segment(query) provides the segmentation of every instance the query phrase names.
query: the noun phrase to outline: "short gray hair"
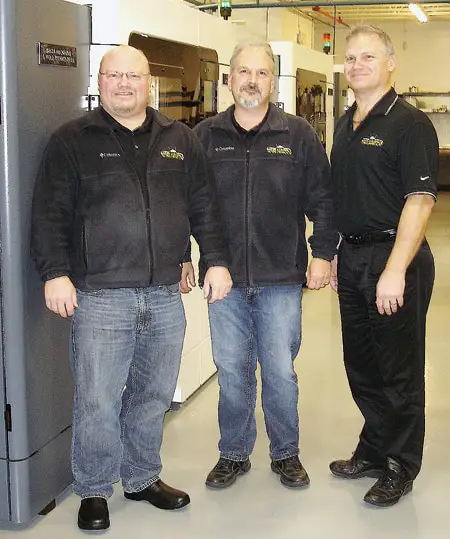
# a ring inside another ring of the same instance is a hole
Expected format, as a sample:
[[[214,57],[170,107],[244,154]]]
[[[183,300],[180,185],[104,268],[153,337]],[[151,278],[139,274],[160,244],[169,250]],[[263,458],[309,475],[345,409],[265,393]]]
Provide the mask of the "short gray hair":
[[[235,66],[237,58],[243,51],[249,48],[260,48],[264,50],[268,56],[270,60],[272,73],[274,72],[275,64],[275,57],[272,49],[269,43],[265,41],[258,41],[246,40],[238,43],[235,47],[230,60],[230,68],[231,72],[236,66]]]
[[[361,34],[377,35],[379,37],[385,48],[388,56],[394,56],[395,53],[393,44],[388,34],[378,26],[366,24],[360,24],[351,28],[349,32],[346,37],[346,43],[348,44],[351,39]]]

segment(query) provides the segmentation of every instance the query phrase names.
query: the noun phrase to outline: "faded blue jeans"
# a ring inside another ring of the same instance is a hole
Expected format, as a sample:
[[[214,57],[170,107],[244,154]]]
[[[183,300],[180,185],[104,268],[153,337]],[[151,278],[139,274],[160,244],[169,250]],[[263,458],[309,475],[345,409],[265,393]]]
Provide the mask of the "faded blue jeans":
[[[78,306],[74,313],[72,327],[72,365],[75,381],[73,420],[72,464],[74,479],[74,492],[83,498],[97,496],[108,498],[113,492],[112,485],[121,479],[125,492],[136,492],[142,490],[157,480],[162,467],[160,457],[164,415],[170,406],[176,385],[185,330],[185,316],[178,283],[173,285],[142,288],[125,288],[88,291],[77,290]]]
[[[297,455],[299,450],[298,385],[293,363],[299,350],[301,339],[301,310],[302,286],[276,286],[260,287],[234,287],[226,298],[209,306],[209,312],[214,362],[217,367],[220,391],[218,412],[220,432],[219,450],[221,457],[237,461],[246,460],[253,450],[256,439],[255,405],[257,384],[255,373],[258,360],[260,365],[262,385],[262,403],[266,428],[270,443],[270,455],[274,461]]]

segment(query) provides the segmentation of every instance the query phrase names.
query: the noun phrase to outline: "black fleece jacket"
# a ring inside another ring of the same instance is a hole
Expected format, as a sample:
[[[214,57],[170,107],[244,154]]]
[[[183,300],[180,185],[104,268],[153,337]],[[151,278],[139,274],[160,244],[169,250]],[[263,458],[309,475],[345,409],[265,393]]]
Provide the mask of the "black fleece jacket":
[[[334,223],[329,161],[315,131],[304,119],[285,113],[271,103],[268,115],[258,132],[253,138],[251,147],[247,149],[233,123],[234,106],[221,113],[198,124],[194,129],[205,149],[214,172],[214,183],[224,228],[232,258],[231,275],[235,285],[283,285],[304,283],[308,260],[305,232],[305,215],[314,223],[314,232],[309,240],[313,257],[331,260],[336,252],[338,236]]]
[[[60,127],[52,136],[45,152],[37,178],[33,202],[32,223],[32,256],[43,281],[62,276],[69,276],[76,287],[83,289],[131,287],[141,287],[174,283],[180,280],[180,265],[183,260],[191,232],[199,244],[203,269],[218,265],[229,267],[228,251],[220,228],[216,205],[203,149],[190,129],[181,123],[169,120],[149,107],[146,115],[151,119],[146,178],[141,182],[134,166],[126,157],[113,126],[100,109],[91,112]]]

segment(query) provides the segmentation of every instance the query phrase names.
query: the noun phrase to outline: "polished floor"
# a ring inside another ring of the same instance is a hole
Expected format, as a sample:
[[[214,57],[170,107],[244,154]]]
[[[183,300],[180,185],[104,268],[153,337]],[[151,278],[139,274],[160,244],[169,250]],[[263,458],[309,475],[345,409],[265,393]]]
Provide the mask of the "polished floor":
[[[437,271],[436,283],[428,320],[427,363],[427,435],[423,468],[414,485],[414,491],[390,509],[377,509],[362,503],[362,497],[374,480],[366,479],[349,482],[332,477],[328,469],[329,460],[350,456],[361,426],[361,418],[350,397],[341,358],[340,330],[336,296],[328,289],[304,294],[304,335],[302,348],[296,363],[300,386],[301,459],[310,474],[311,484],[307,490],[296,491],[284,488],[270,468],[262,413],[258,411],[259,436],[252,459],[252,470],[231,488],[221,491],[208,491],[204,485],[205,474],[215,463],[218,432],[216,419],[217,381],[216,376],[179,411],[168,414],[163,450],[164,470],[162,476],[165,481],[190,492],[192,504],[179,512],[161,511],[145,503],[124,500],[120,486],[110,501],[111,527],[107,534],[108,538],[209,539],[281,539],[294,537],[301,539],[445,539],[450,535],[450,282],[450,193],[441,193],[427,234],[435,256]],[[0,538],[69,539],[82,536],[75,524],[79,501],[72,493],[61,497],[55,510],[45,517],[39,517],[32,525],[22,529],[0,531]]]

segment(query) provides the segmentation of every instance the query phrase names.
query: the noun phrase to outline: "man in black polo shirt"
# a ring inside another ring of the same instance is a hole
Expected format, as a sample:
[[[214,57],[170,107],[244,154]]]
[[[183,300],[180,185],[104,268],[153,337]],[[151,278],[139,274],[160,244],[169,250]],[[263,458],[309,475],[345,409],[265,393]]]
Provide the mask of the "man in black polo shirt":
[[[160,456],[164,415],[171,403],[179,370],[185,327],[185,317],[180,294],[181,267],[191,232],[197,239],[201,249],[203,291],[211,303],[223,299],[231,288],[231,279],[227,267],[228,251],[221,231],[202,147],[189,128],[166,118],[148,106],[150,73],[148,62],[143,53],[131,47],[121,46],[109,50],[102,59],[98,79],[102,107],[60,127],[49,141],[37,179],[33,203],[32,254],[44,285],[46,307],[63,317],[72,316],[71,360],[75,381],[72,458],[74,492],[82,498],[78,516],[78,526],[85,530],[104,530],[110,526],[107,500],[113,493],[113,484],[121,479],[126,499],[149,502],[160,509],[178,509],[190,503],[188,494],[165,484],[159,477],[162,467]]]
[[[338,227],[342,237],[337,259],[337,272],[332,277],[332,285],[338,289],[342,323],[344,360],[352,395],[365,420],[357,447],[350,459],[330,463],[332,473],[342,478],[379,477],[377,481],[364,497],[365,502],[379,506],[391,506],[410,490],[421,466],[424,437],[424,401],[425,321],[434,281],[434,261],[424,234],[436,197],[436,179],[438,156],[438,142],[434,128],[425,114],[403,101],[390,86],[390,76],[395,66],[394,51],[389,37],[378,27],[357,26],[348,34],[345,58],[345,75],[357,101],[340,120],[336,129],[331,159],[334,196]]]

